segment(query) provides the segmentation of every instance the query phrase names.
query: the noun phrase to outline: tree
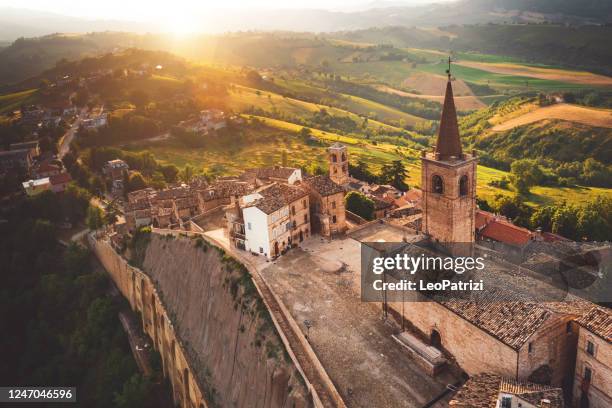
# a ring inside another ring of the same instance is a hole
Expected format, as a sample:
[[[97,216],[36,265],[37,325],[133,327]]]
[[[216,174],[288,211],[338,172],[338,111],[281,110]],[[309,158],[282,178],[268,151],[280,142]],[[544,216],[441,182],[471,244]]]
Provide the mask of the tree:
[[[523,159],[512,162],[511,171],[513,184],[519,194],[528,194],[531,187],[540,183],[544,179],[544,175],[540,167],[535,160],[527,159]]]
[[[192,179],[194,175],[194,170],[192,166],[188,164],[183,168],[183,169],[180,174],[180,179],[186,183],[189,183]]]
[[[506,217],[517,225],[524,227],[530,227],[530,220],[532,209],[523,202],[521,196],[517,195],[513,197],[498,195],[494,207],[495,211]]]
[[[170,165],[161,166],[160,170],[164,177],[167,183],[172,183],[176,182],[179,173],[179,169],[174,165],[170,164]]]
[[[100,228],[104,225],[104,221],[105,219],[103,211],[99,207],[94,205],[90,205],[87,210],[86,221],[87,226],[91,230],[96,230]]]
[[[374,217],[375,204],[373,200],[364,195],[363,193],[355,191],[350,191],[345,197],[345,206],[347,210],[367,220],[372,220]]]
[[[299,133],[300,136],[303,140],[307,140],[312,134],[312,132],[310,128],[306,127],[302,127]]]
[[[577,240],[581,238],[578,229],[578,209],[574,206],[564,203],[559,207],[557,208],[552,218],[552,232],[571,239]]]
[[[122,391],[119,393],[115,393],[114,400],[117,408],[137,408],[143,406],[143,402],[147,400],[151,391],[152,387],[150,380],[138,373],[134,375],[124,383]]]
[[[147,184],[144,178],[140,172],[134,172],[129,176],[128,180],[128,184],[127,188],[128,192],[136,191],[139,190],[143,189],[147,187]]]
[[[288,165],[288,157],[287,152],[286,150],[282,150],[281,153],[281,163],[283,167],[287,167]]]
[[[377,178],[375,174],[371,172],[366,163],[360,158],[355,166],[349,163],[349,174],[356,179],[370,183],[374,183]]]
[[[395,160],[390,164],[386,164],[382,167],[380,176],[380,180],[382,184],[389,184],[401,191],[405,192],[410,188],[404,181],[408,174],[407,170],[401,160]]]

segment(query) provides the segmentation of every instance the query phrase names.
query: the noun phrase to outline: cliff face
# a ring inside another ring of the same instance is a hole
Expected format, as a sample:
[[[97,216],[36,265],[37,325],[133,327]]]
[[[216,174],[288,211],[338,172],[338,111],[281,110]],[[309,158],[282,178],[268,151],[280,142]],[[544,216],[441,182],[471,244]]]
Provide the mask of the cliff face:
[[[165,306],[178,337],[186,350],[196,378],[203,389],[209,406],[230,407],[306,407],[311,405],[307,390],[299,373],[288,356],[265,307],[244,267],[201,239],[179,238],[152,234],[141,268],[152,279]]]

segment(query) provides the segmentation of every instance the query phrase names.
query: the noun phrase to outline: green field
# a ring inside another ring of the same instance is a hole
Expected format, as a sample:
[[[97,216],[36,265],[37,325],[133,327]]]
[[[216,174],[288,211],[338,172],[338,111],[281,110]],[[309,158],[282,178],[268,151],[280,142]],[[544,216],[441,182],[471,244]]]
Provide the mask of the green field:
[[[322,105],[282,96],[268,91],[259,91],[255,89],[237,85],[229,94],[228,107],[240,112],[251,107],[261,108],[269,112],[276,111],[306,119],[314,113],[324,109],[331,115],[341,117],[348,117],[360,125],[363,121],[363,116],[373,115],[385,121],[397,121],[402,120],[406,123],[412,124],[422,119],[365,99],[347,96],[343,104],[349,106],[349,111],[329,106]],[[381,122],[369,119],[367,127],[370,131],[402,132],[403,129]]]
[[[283,151],[287,153],[288,165],[309,167],[313,162],[325,167],[327,163],[326,146],[337,141],[347,145],[351,162],[365,161],[372,170],[377,171],[386,163],[398,159],[404,161],[409,173],[407,181],[410,186],[419,186],[421,182],[419,152],[413,149],[385,143],[372,143],[363,139],[312,129],[312,135],[324,143],[318,144],[307,144],[297,134],[303,127],[276,119],[256,117],[270,127],[249,134],[243,143],[229,145],[220,140],[205,148],[189,148],[178,145],[172,142],[134,144],[129,149],[133,151],[150,150],[161,162],[174,164],[180,167],[190,164],[196,168],[222,175],[236,175],[247,168],[280,164],[282,159]],[[612,189],[578,187],[568,188],[535,186],[526,203],[537,206],[567,201],[576,204],[582,204],[600,195],[612,196]],[[512,195],[511,191],[489,186],[490,181],[501,179],[508,176],[507,172],[483,166],[478,166],[478,197],[492,201],[497,194]]]
[[[12,111],[18,109],[21,105],[30,103],[34,103],[36,99],[36,93],[37,89],[30,89],[24,91],[8,94],[0,95],[0,114],[10,113]]]

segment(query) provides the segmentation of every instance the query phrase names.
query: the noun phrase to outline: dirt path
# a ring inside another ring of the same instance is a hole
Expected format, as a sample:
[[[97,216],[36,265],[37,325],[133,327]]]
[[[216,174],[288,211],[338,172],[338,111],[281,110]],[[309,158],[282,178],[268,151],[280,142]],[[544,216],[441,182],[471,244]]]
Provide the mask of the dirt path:
[[[489,72],[500,74],[521,76],[563,82],[596,86],[612,86],[612,78],[605,76],[583,71],[574,71],[558,69],[535,67],[517,64],[507,63],[488,63],[472,61],[457,61],[457,65],[478,69]]]
[[[585,124],[598,127],[603,127],[612,128],[612,110],[597,109],[563,103],[540,108],[498,124],[491,129],[494,131],[503,131],[542,120],[549,119],[557,119]]]
[[[442,104],[444,99],[443,94],[435,95],[416,94],[395,89],[385,85],[380,85],[375,88],[379,90],[385,92],[407,97],[414,98],[424,99],[436,102]],[[460,111],[474,110],[486,107],[486,104],[475,96],[455,96],[454,99],[456,107]]]

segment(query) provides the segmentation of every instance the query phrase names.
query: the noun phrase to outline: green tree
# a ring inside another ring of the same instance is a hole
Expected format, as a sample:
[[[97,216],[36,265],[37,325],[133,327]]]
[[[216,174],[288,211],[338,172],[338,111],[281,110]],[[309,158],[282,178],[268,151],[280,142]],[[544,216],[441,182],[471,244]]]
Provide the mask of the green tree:
[[[372,220],[374,217],[375,204],[373,200],[364,195],[363,193],[355,191],[350,191],[345,197],[345,206],[347,210],[367,220]]]
[[[149,379],[139,374],[135,374],[124,383],[122,391],[119,393],[115,393],[114,398],[115,406],[118,408],[138,408],[143,406],[143,402],[147,400],[152,389],[152,385]]]
[[[540,167],[535,160],[527,159],[521,159],[513,162],[511,166],[512,181],[516,191],[520,194],[528,194],[531,187],[540,183],[544,179],[544,175]]]
[[[147,187],[147,185],[146,181],[140,172],[134,172],[129,176],[127,189],[129,193],[130,192],[139,190],[143,189]]]
[[[395,160],[390,164],[386,164],[382,167],[380,176],[380,180],[382,184],[389,184],[401,191],[406,191],[410,188],[405,182],[408,173],[403,163],[399,160]]]
[[[90,205],[87,210],[86,221],[87,226],[91,230],[96,230],[100,228],[104,225],[105,218],[102,209],[94,205]]]
[[[578,227],[578,216],[579,210],[575,206],[564,203],[557,208],[552,218],[552,232],[571,239],[577,240],[581,238]]]
[[[191,181],[194,175],[194,170],[192,166],[188,164],[187,163],[183,169],[180,174],[180,177],[183,182],[187,183]]]
[[[167,183],[173,183],[177,181],[177,178],[179,173],[179,169],[174,165],[170,164],[170,165],[161,166],[161,171]]]

